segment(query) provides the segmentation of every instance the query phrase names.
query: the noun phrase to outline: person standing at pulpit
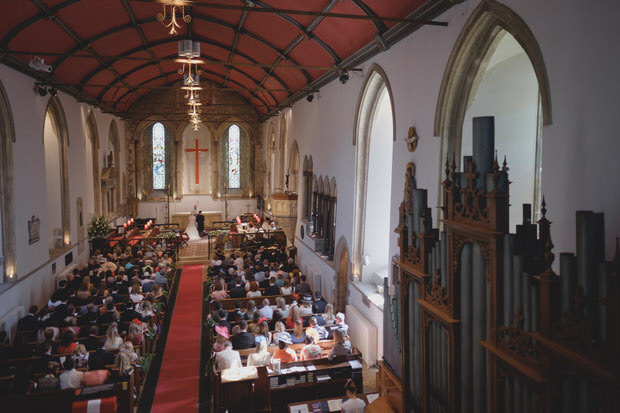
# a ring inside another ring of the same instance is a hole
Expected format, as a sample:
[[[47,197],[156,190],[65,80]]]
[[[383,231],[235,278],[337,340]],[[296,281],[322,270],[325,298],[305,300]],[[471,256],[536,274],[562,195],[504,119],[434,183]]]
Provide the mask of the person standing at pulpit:
[[[197,215],[196,216],[196,222],[198,233],[201,238],[204,234],[204,228],[205,218],[201,210],[199,210]]]

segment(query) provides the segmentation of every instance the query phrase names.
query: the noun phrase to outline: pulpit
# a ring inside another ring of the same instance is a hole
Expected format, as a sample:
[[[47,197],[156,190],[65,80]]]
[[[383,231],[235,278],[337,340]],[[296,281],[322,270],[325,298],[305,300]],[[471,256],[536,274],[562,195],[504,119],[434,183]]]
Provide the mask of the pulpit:
[[[278,226],[281,227],[289,240],[294,240],[297,220],[297,203],[298,195],[295,193],[275,193],[271,195],[272,215],[276,221]]]

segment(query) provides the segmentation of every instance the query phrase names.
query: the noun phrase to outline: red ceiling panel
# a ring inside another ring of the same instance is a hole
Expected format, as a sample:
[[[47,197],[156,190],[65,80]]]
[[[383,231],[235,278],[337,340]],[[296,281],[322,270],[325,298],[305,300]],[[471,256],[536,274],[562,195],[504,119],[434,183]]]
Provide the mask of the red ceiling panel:
[[[293,2],[286,0],[269,0],[264,2],[277,9],[281,9],[305,11],[309,10],[318,11],[322,11],[326,5],[330,4],[330,0],[308,0]],[[290,17],[298,22],[306,28],[315,18],[315,16],[308,16],[291,14]]]
[[[304,40],[292,50],[288,55],[298,62],[305,62],[305,64],[310,66],[329,67],[336,63],[323,47],[313,40]],[[323,72],[315,70],[307,69],[306,70],[313,79],[319,76]],[[291,70],[290,68],[285,70]]]
[[[262,39],[264,39],[280,50],[284,50],[294,39],[303,33],[300,29],[279,16],[274,14],[255,13],[249,15],[244,25],[243,29],[258,36]]]
[[[277,52],[268,46],[253,38],[247,35],[243,35],[239,37],[238,47],[237,45],[238,50],[253,59],[262,63],[269,64],[273,63],[278,56]]]
[[[24,50],[36,52],[40,51],[61,53],[75,46],[75,41],[62,29],[54,22],[50,20],[40,20],[35,23],[24,28],[8,45],[9,49],[18,50]],[[49,58],[45,58],[46,63],[54,59]]]
[[[0,42],[9,50],[24,52],[12,55],[27,63],[33,55],[44,54],[46,64],[58,63],[52,79],[68,85],[83,87],[84,93],[122,111],[131,108],[131,103],[150,93],[150,87],[164,85],[182,79],[175,70],[181,66],[172,60],[177,55],[177,40],[189,38],[203,42],[201,46],[202,55],[205,59],[226,62],[230,59],[236,28],[240,23],[243,12],[239,10],[209,8],[199,4],[186,8],[186,12],[193,17],[190,25],[183,21],[178,10],[177,21],[181,26],[174,37],[154,16],[163,10],[161,4],[130,0],[124,4],[121,0],[84,0],[77,2],[62,0],[41,0],[42,12],[33,0],[23,0],[18,7],[9,8],[0,15]],[[264,104],[276,105],[294,93],[305,89],[309,81],[326,73],[331,69],[285,68],[292,65],[332,67],[335,62],[331,52],[340,60],[348,58],[372,40],[378,31],[377,25],[367,20],[324,17],[311,34],[296,45],[273,71],[272,75],[265,76],[284,51],[318,17],[311,15],[260,13],[249,10],[241,30],[236,48],[232,54],[233,68],[213,63],[204,64],[202,78],[222,84],[227,74],[230,81],[225,85],[235,89],[262,114],[268,111]],[[363,4],[375,15],[387,17],[405,17],[429,0],[363,0]],[[332,0],[261,0],[266,7],[316,12],[325,10]],[[329,12],[362,15],[366,13],[355,1],[337,1]],[[80,47],[82,41],[105,58],[103,63],[96,59],[64,55],[77,49],[80,56],[88,53]],[[243,1],[209,0],[209,2],[227,6],[243,6]],[[265,90],[257,91],[258,98],[245,88],[255,89],[262,80]],[[127,84],[133,86],[144,84],[148,87],[129,92]],[[152,62],[152,54],[145,49],[144,41],[160,62]],[[379,29],[392,27],[394,23],[383,22]],[[140,29],[134,27],[131,18],[132,12]],[[49,11],[55,18],[49,19],[45,13]],[[256,62],[265,66],[260,67],[249,64]],[[62,28],[63,24],[77,39]],[[140,30],[144,33],[145,41],[140,37]],[[161,70],[170,75],[162,77]],[[104,67],[111,64],[113,71]],[[107,88],[101,85],[116,85]]]
[[[112,28],[124,26],[130,24],[130,20],[124,8],[120,2],[95,0],[83,0],[65,8],[58,12],[58,17],[81,37],[85,41],[95,36]],[[88,19],[84,16],[106,16],[105,19]]]
[[[0,38],[4,38],[11,30],[28,19],[39,14],[39,9],[35,5],[29,2],[24,2],[18,6],[20,7],[13,7],[10,12],[10,13],[6,11],[0,14]]]
[[[143,45],[143,43],[139,36],[137,31],[133,28],[129,28],[115,33],[93,43],[92,46],[95,51],[104,56],[113,56],[120,55]]]
[[[60,80],[67,83],[73,82],[76,77],[82,78],[87,74],[91,72],[101,65],[95,58],[67,58],[59,67],[54,70],[54,75]]]
[[[202,22],[205,23],[195,27],[194,28],[193,32],[197,39],[203,39],[217,43],[229,47],[233,44],[232,43],[235,31],[230,28],[212,23]]]
[[[235,54],[233,58],[233,63],[237,63],[236,68],[244,72],[249,76],[258,81],[262,80],[266,73],[265,69],[254,65],[257,64],[237,54]]]
[[[126,80],[130,85],[135,86],[140,84],[147,80],[160,75],[160,73],[156,66],[152,65],[153,66],[148,66],[133,73],[126,77],[125,81]]]

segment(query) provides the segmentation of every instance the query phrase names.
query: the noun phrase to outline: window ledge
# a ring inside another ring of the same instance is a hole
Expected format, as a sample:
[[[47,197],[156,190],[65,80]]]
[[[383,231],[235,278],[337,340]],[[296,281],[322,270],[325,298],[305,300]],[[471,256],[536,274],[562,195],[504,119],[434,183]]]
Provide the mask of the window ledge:
[[[349,283],[353,286],[376,307],[382,312],[384,308],[384,295],[377,292],[377,284],[359,281],[353,281]]]

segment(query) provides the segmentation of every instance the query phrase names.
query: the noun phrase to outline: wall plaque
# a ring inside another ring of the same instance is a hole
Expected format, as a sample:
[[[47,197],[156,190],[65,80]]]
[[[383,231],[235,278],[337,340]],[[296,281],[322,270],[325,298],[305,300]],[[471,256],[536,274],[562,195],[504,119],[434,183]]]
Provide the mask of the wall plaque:
[[[28,222],[29,244],[37,243],[40,239],[40,222],[39,218],[33,215],[32,218]]]

